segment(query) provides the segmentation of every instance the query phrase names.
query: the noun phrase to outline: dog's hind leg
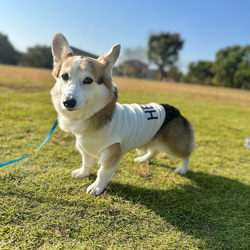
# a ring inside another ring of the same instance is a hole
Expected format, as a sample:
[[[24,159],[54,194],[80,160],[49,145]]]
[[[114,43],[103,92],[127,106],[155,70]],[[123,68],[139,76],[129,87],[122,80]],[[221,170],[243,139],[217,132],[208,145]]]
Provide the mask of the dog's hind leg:
[[[152,149],[148,149],[147,153],[145,155],[141,156],[138,157],[134,159],[134,162],[147,163],[149,162],[149,160],[156,156],[158,153],[158,151]]]
[[[185,175],[187,172],[188,171],[189,157],[188,157],[184,159],[182,159],[181,165],[177,168],[176,168],[174,172],[181,175]]]
[[[175,171],[175,173],[183,175],[187,173],[188,169],[189,159],[193,151],[195,145],[195,141],[194,134],[191,123],[184,117],[181,116],[176,118],[167,124],[165,128],[156,136],[156,138],[164,151],[171,157],[178,158],[182,160],[181,165]]]

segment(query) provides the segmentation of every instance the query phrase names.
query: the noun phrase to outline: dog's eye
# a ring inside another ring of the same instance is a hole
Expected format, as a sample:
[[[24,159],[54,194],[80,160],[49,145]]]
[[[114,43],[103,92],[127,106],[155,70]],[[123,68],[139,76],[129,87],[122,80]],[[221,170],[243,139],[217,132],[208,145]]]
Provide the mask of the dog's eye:
[[[68,80],[69,79],[69,75],[67,73],[64,73],[64,75],[63,73],[61,77],[64,79],[62,80]]]
[[[94,81],[89,77],[86,77],[83,82],[85,84],[90,84]]]

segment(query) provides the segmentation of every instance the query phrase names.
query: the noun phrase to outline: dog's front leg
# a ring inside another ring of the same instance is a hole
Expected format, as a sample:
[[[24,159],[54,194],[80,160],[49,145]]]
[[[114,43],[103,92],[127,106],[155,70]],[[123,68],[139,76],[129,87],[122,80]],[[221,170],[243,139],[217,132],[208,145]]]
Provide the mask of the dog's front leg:
[[[102,151],[101,153],[99,162],[101,166],[100,167],[97,174],[97,177],[94,183],[87,188],[87,193],[94,195],[100,195],[103,191],[111,178],[113,174],[116,170],[118,168],[120,159],[122,155],[121,147],[119,143],[115,143]]]
[[[96,160],[96,159],[87,154],[84,149],[77,145],[77,148],[80,152],[82,156],[82,167],[71,172],[71,174],[73,177],[80,178],[88,177],[90,174],[91,169],[94,167]]]

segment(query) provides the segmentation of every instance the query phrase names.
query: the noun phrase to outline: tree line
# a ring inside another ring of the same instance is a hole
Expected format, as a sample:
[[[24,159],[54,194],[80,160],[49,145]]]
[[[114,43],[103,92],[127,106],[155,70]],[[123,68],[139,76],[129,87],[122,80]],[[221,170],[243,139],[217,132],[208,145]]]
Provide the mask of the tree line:
[[[216,58],[215,62],[206,61],[202,61],[194,62],[190,63],[188,67],[188,71],[187,75],[183,77],[183,81],[189,83],[195,83],[207,85],[212,85],[236,88],[250,89],[250,45],[243,47],[235,45],[227,48],[221,49],[216,53]]]
[[[157,66],[157,71],[154,77],[161,80],[166,79],[173,79],[178,82],[195,83],[205,85],[212,85],[236,88],[250,89],[250,44],[243,47],[237,45],[220,49],[216,54],[216,58],[214,62],[208,61],[203,61],[191,62],[188,66],[188,72],[184,75],[178,68],[176,64],[180,52],[184,45],[184,41],[178,33],[168,33],[152,34],[149,38],[147,52],[148,61]],[[0,34],[0,64],[8,64],[47,68],[52,68],[52,58],[50,46],[43,46],[37,45],[27,49],[27,52],[23,53],[18,52],[9,41],[7,36],[1,33]],[[145,64],[142,63],[142,66],[138,66],[138,62],[134,62],[129,66],[125,63],[125,67],[120,69],[126,71],[131,71],[131,66],[138,69],[143,72],[140,72],[133,75],[136,76],[145,77]]]
[[[18,65],[35,67],[48,68],[52,68],[53,64],[53,60],[50,47],[46,46],[35,45],[34,47],[27,48],[27,52],[23,53],[17,51],[8,39],[7,35],[0,33],[0,64],[3,64]]]

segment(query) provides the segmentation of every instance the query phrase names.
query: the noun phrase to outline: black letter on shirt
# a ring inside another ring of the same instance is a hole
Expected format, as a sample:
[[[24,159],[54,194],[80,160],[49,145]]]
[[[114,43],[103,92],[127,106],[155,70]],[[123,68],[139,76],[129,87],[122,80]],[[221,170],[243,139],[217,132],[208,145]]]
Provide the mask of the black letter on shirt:
[[[147,120],[158,119],[158,116],[153,116],[155,115],[154,113],[158,114],[157,113],[157,112],[152,106],[148,105],[141,105],[142,109],[144,110],[145,114],[149,114],[149,116],[147,116]]]

